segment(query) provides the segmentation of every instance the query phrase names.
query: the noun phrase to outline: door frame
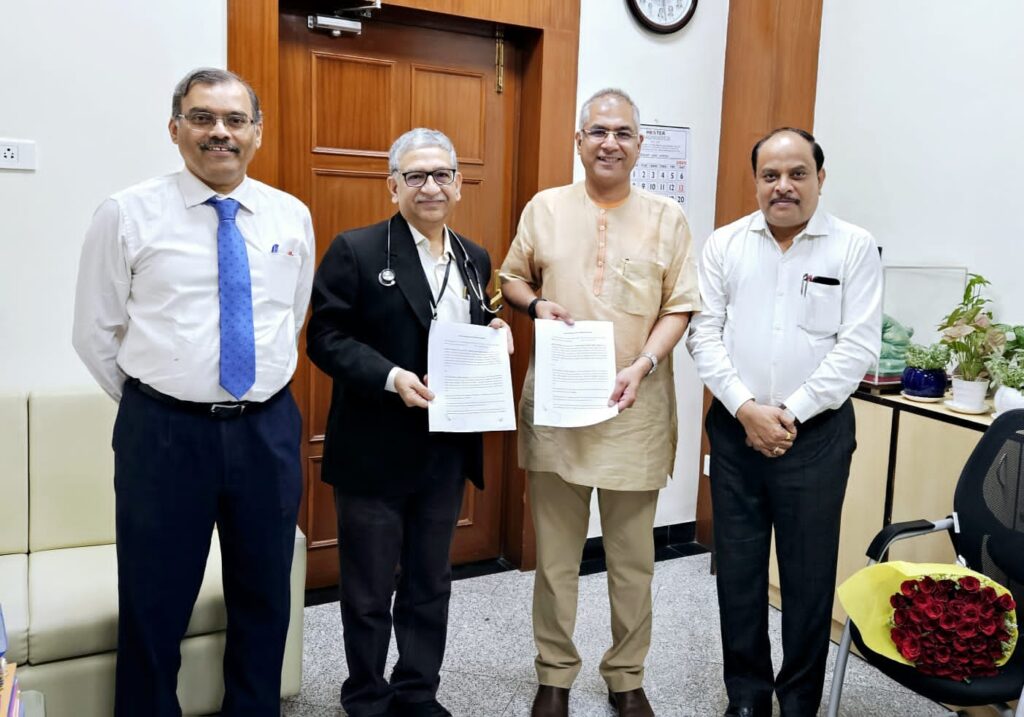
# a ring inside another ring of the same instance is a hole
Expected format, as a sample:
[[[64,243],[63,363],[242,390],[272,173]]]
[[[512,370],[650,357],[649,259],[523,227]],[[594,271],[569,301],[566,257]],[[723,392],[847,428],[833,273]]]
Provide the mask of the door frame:
[[[518,217],[526,203],[538,190],[571,183],[573,166],[572,139],[576,101],[580,0],[519,0],[514,3],[491,0],[389,0],[389,5],[430,12],[442,23],[448,18],[455,24],[464,17],[505,26],[507,38],[517,43],[522,58],[519,108],[531,108],[519,113],[515,120],[513,216]],[[265,120],[261,148],[249,168],[249,175],[274,186],[281,186],[281,160],[279,37],[280,0],[227,0],[228,67],[251,83],[260,96]],[[511,432],[504,437],[504,475],[502,555],[522,570],[532,569],[536,563],[536,546],[528,502],[526,474],[518,467],[516,436]],[[531,351],[532,329],[530,320],[517,312],[505,311],[518,349],[512,358],[513,384],[521,388]],[[307,387],[295,385],[292,390],[303,392]],[[503,257],[491,257],[497,265]]]

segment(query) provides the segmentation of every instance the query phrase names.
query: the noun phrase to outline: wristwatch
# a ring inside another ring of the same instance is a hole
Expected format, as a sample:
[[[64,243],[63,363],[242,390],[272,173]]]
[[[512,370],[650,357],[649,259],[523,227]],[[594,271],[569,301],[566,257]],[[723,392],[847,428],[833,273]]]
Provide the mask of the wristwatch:
[[[537,316],[536,309],[536,305],[540,302],[546,300],[542,297],[537,297],[532,300],[528,306],[527,313],[531,319],[536,320]]]
[[[652,366],[649,371],[644,375],[648,376],[654,373],[658,366],[658,358],[654,353],[650,352],[642,352],[637,358],[643,357],[648,359],[652,362]]]

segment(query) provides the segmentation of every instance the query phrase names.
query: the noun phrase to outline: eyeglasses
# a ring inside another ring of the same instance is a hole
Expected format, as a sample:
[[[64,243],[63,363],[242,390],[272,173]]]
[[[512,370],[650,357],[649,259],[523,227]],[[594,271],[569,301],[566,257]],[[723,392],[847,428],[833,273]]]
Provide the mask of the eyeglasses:
[[[628,143],[636,139],[638,135],[630,130],[622,129],[613,131],[600,127],[596,127],[581,131],[591,140],[598,143],[606,140],[611,134],[618,143]]]
[[[227,115],[220,115],[203,111],[196,111],[186,114],[179,113],[176,117],[184,120],[189,127],[195,130],[209,130],[215,127],[218,121],[222,121],[226,129],[233,132],[240,132],[255,124],[256,120],[243,113],[231,113]]]
[[[424,186],[426,184],[428,177],[432,177],[435,183],[439,186],[449,185],[453,183],[457,170],[449,168],[441,168],[429,172],[416,170],[405,172],[399,172],[407,186],[411,188],[416,188]]]

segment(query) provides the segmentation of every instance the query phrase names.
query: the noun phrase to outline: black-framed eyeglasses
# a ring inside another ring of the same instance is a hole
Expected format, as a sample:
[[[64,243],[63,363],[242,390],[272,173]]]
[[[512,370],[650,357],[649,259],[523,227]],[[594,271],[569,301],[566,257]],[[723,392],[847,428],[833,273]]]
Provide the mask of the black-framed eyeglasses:
[[[624,129],[614,130],[614,131],[601,127],[588,128],[582,132],[591,140],[595,142],[604,142],[610,134],[618,143],[629,143],[637,138],[638,134],[630,130]]]
[[[441,168],[431,171],[425,171],[417,170],[405,172],[399,172],[407,186],[411,188],[416,188],[424,186],[426,184],[428,177],[432,177],[435,183],[439,186],[451,185],[454,182],[457,170],[450,168]]]
[[[219,120],[227,130],[235,132],[243,131],[258,122],[243,113],[230,113],[225,116],[203,111],[194,111],[187,114],[178,113],[176,117],[184,120],[189,127],[196,130],[208,130],[214,128]]]

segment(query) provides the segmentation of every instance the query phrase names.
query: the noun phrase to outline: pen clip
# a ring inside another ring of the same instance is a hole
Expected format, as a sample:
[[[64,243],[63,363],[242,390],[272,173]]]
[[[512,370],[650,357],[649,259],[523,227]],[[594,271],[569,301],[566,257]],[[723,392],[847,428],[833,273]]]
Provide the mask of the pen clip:
[[[808,283],[814,278],[809,274],[805,273],[803,276],[801,286],[801,296],[806,296],[807,289]]]

